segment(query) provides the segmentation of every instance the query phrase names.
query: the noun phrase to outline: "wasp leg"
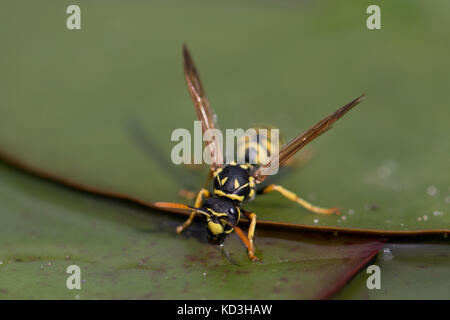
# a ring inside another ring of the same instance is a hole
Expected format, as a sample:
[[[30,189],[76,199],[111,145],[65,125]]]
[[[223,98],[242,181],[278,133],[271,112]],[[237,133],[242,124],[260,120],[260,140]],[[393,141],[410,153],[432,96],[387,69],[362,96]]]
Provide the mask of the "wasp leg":
[[[253,241],[250,241],[248,237],[245,236],[244,232],[240,228],[236,226],[234,229],[239,237],[246,247],[247,249],[249,259],[253,262],[260,260],[254,254],[254,252]],[[256,219],[256,215],[255,214],[255,219]],[[256,220],[255,221],[256,224]]]
[[[308,210],[317,214],[329,215],[334,213],[338,215],[340,214],[340,208],[323,208],[315,206],[311,204],[294,193],[278,185],[272,184],[264,188],[260,193],[268,193],[273,191],[277,191],[282,194],[286,198],[299,204],[306,208]]]
[[[211,193],[207,190],[203,188],[199,192],[196,197],[196,199],[194,205],[195,208],[199,208],[204,198],[205,197],[209,197]],[[180,233],[190,225],[195,217],[196,211],[192,211],[192,212],[186,221],[181,225],[179,225],[176,229],[176,233]]]
[[[242,211],[246,217],[250,220],[250,225],[248,229],[248,239],[252,249],[252,255],[254,252],[254,247],[253,240],[255,231],[256,223],[256,214],[254,213],[247,212],[243,210]]]

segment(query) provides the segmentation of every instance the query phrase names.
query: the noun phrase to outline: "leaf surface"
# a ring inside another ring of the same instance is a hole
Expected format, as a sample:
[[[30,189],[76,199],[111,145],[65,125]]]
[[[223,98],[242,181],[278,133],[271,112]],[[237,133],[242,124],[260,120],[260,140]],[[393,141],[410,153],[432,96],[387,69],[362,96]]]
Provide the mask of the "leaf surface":
[[[1,179],[0,184],[0,299],[300,299],[327,298],[332,296],[378,252],[384,243],[372,239],[288,231],[280,232],[262,229],[257,231],[256,238],[257,253],[263,260],[257,264],[249,262],[245,249],[234,234],[227,240],[224,247],[227,254],[206,242],[206,232],[203,224],[195,223],[182,235],[177,235],[174,228],[183,221],[171,215],[78,192],[26,175],[2,164],[0,168]],[[66,283],[69,276],[66,271],[72,264],[81,268],[81,290],[67,290]]]
[[[300,4],[275,5],[276,10],[243,6],[241,11],[219,4],[179,4],[176,10],[167,3],[139,3],[125,9],[119,2],[80,2],[83,12],[83,30],[69,32],[61,21],[65,4],[54,5],[50,0],[31,5],[26,12],[13,1],[6,1],[0,16],[0,39],[3,45],[0,80],[0,150],[6,155],[42,171],[86,187],[136,198],[146,202],[167,201],[185,202],[177,193],[183,187],[197,189],[203,184],[204,176],[187,174],[187,168],[175,168],[171,161],[171,133],[178,128],[193,130],[194,110],[183,79],[181,63],[181,44],[186,41],[191,49],[210,101],[222,128],[247,128],[256,123],[270,123],[281,128],[281,132],[288,140],[363,92],[367,94],[366,100],[312,145],[314,159],[302,170],[294,170],[280,183],[318,206],[343,208],[343,216],[318,217],[275,194],[260,197],[246,208],[257,213],[260,220],[314,227],[372,230],[383,232],[430,232],[445,233],[450,230],[450,189],[448,173],[450,168],[450,134],[447,89],[450,78],[448,58],[450,51],[448,20],[442,7],[449,5],[436,1],[412,2],[400,7],[387,1],[382,1],[387,32],[368,31],[362,22],[365,10],[357,0],[341,7],[329,1],[327,5],[307,6]],[[147,149],[138,140],[133,127],[137,122],[144,136],[154,140]],[[233,12],[233,24],[228,20]]]

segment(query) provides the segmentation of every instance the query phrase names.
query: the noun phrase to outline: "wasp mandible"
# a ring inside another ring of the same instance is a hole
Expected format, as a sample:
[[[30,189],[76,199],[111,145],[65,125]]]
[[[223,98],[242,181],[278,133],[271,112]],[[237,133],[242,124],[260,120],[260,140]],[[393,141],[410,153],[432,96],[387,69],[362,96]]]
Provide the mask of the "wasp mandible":
[[[264,194],[276,191],[288,199],[299,204],[313,213],[327,215],[340,213],[339,208],[324,208],[313,205],[292,192],[279,185],[273,184],[258,188],[267,177],[264,173],[264,169],[271,165],[273,161],[278,161],[279,166],[285,165],[290,158],[309,143],[329,129],[340,118],[363,100],[364,94],[355,99],[320,121],[311,128],[295,137],[282,147],[280,151],[264,161],[257,161],[255,165],[248,162],[240,163],[233,162],[222,164],[222,150],[215,139],[207,139],[206,144],[210,149],[211,157],[210,176],[213,180],[212,192],[203,187],[197,194],[193,206],[175,203],[161,202],[155,204],[160,207],[187,210],[191,212],[187,220],[175,230],[180,233],[191,224],[196,214],[204,215],[209,239],[214,244],[221,245],[228,234],[235,231],[246,247],[250,261],[256,261],[255,250],[253,242],[257,215],[253,212],[248,212],[241,208],[243,204],[254,199],[257,194]],[[207,99],[197,71],[187,47],[183,45],[183,63],[186,82],[195,107],[196,114],[202,124],[203,134],[209,129],[215,129],[214,116]],[[250,222],[247,235],[237,226],[242,215],[246,216]],[[243,148],[249,148],[248,144]]]

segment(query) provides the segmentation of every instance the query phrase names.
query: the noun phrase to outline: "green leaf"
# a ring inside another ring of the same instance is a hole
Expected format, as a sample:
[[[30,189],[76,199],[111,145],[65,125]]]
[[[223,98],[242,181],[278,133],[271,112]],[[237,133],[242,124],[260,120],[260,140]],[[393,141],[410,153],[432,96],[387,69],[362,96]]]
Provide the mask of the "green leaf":
[[[27,11],[13,1],[6,1],[0,14],[0,40],[4,49],[0,63],[0,91],[2,111],[0,119],[0,149],[3,153],[41,170],[89,187],[130,196],[147,201],[186,201],[178,196],[182,168],[166,169],[138,144],[128,125],[138,118],[146,134],[156,141],[159,150],[151,151],[170,165],[171,133],[176,128],[192,129],[195,114],[183,80],[181,65],[181,44],[187,41],[193,53],[212,106],[217,113],[222,128],[246,128],[255,123],[270,123],[280,128],[285,137],[290,138],[362,93],[367,93],[366,100],[312,145],[316,157],[305,169],[291,174],[283,182],[284,186],[320,206],[340,206],[344,216],[318,217],[274,194],[259,198],[248,206],[262,220],[305,225],[392,231],[450,231],[449,140],[450,133],[447,88],[449,81],[450,27],[442,1],[408,2],[400,6],[382,0],[384,26],[379,32],[365,29],[365,4],[355,1],[343,7],[330,1],[326,5],[274,4],[275,10],[254,4],[237,9],[232,4],[195,4],[137,3],[126,8],[118,2],[80,1],[83,19],[81,31],[67,31],[64,22],[65,4],[48,1],[28,5]],[[194,184],[199,187],[205,178],[198,178]]]
[[[448,280],[448,271],[450,267],[450,257],[448,244],[434,241],[428,241],[422,244],[403,242],[397,242],[386,245],[382,251],[372,263],[379,266],[381,271],[381,289],[368,290],[366,284],[369,274],[362,272],[357,276],[344,288],[336,295],[336,299],[409,299],[447,299],[450,295],[450,288]]]
[[[236,236],[231,236],[224,246],[229,258],[216,247],[206,244],[206,234],[203,224],[195,223],[182,235],[176,235],[174,227],[183,221],[167,213],[163,214],[140,207],[71,190],[24,174],[0,164],[0,243],[0,299],[238,299],[280,299],[321,298],[330,297],[339,289],[378,252],[383,242],[361,238],[287,231],[257,230],[257,253],[263,260],[257,264],[249,262],[245,249]],[[81,268],[81,290],[68,290],[65,285],[69,276],[65,271],[72,264]]]

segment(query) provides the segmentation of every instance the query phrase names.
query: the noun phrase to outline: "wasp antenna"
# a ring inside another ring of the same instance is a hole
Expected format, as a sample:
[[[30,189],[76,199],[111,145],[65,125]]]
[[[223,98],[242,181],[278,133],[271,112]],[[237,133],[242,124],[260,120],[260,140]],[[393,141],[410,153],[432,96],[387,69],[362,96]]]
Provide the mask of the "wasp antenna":
[[[192,210],[196,212],[204,215],[209,216],[209,214],[203,211],[198,208],[191,206],[183,204],[178,203],[164,202],[157,202],[156,201],[155,206],[162,208],[169,208],[185,210],[192,211]]]
[[[194,208],[195,212],[198,213],[199,213],[208,217],[211,215],[203,211],[198,209],[199,208]]]

